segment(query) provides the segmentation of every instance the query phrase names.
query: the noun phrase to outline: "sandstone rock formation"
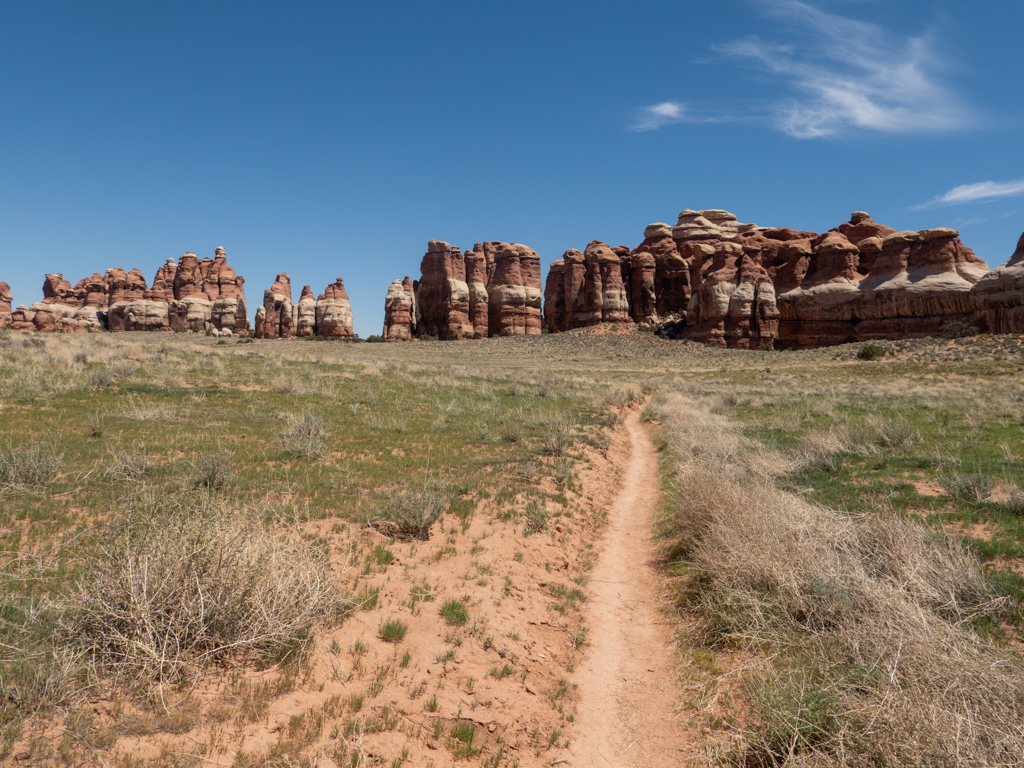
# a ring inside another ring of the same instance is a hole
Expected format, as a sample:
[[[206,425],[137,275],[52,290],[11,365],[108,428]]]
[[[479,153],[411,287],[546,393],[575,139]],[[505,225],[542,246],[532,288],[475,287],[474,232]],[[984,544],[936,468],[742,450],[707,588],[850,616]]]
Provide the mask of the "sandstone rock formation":
[[[294,328],[297,322],[297,318],[293,313],[290,277],[285,273],[279,273],[271,287],[264,292],[263,305],[257,309],[255,320],[255,337],[260,339],[287,338],[294,336]]]
[[[9,285],[5,282],[0,281],[0,328],[10,325],[12,310],[12,297]]]
[[[255,337],[262,339],[308,337],[316,335],[328,338],[353,338],[351,306],[341,278],[336,278],[335,283],[328,285],[324,292],[314,299],[310,286],[304,286],[297,303],[292,302],[290,277],[285,273],[279,273],[271,288],[265,291],[263,305],[257,309],[255,324]]]
[[[327,286],[322,294],[317,297],[315,307],[315,328],[318,335],[325,338],[353,338],[353,320],[352,311],[348,295],[343,284],[342,278],[337,277],[335,282]]]
[[[152,289],[147,288],[144,275],[138,270],[109,269],[102,275],[96,273],[72,286],[60,273],[46,275],[43,287],[43,300],[28,307],[19,307],[12,315],[12,326],[22,329],[42,331],[83,332],[107,328],[113,331],[136,330],[206,330],[244,332],[249,328],[243,289],[244,280],[227,263],[224,248],[217,248],[214,259],[198,259],[194,253],[185,253],[177,264],[170,258],[157,272]]]
[[[543,299],[540,258],[536,252],[526,246],[495,241],[475,244],[472,250],[465,253],[443,241],[431,240],[421,263],[420,281],[395,281],[390,285],[385,301],[384,339],[391,341],[404,340],[416,335],[429,335],[448,340],[479,339],[491,336],[534,335],[541,333]]]
[[[403,280],[394,280],[389,287],[385,301],[385,313],[383,337],[386,341],[399,341],[412,339],[418,321],[413,283],[407,275]]]
[[[491,243],[494,248],[493,272],[484,288],[487,297],[488,315],[488,336],[537,335],[541,333],[541,318],[542,302],[540,256],[535,251],[523,245],[502,243]]]
[[[991,333],[1024,333],[1024,270],[1024,233],[1018,240],[1016,250],[1008,261],[984,275],[976,282],[971,291],[977,306],[976,313],[972,319],[977,327]]]
[[[1024,327],[1024,243],[1006,264],[990,272],[984,262],[960,241],[956,230],[941,228],[900,232],[875,222],[865,212],[855,212],[849,221],[824,234],[738,223],[734,214],[718,209],[698,211],[686,209],[673,227],[659,222],[646,227],[643,242],[629,253],[594,240],[583,254],[572,248],[551,265],[544,292],[545,317],[549,331],[556,332],[603,322],[653,322],[659,318],[678,317],[672,326],[685,338],[725,347],[815,347],[862,340],[942,335],[951,322],[1000,333]],[[619,257],[621,283],[611,274],[614,257]],[[622,310],[622,288],[626,296],[625,317]]]
[[[465,258],[459,249],[443,241],[431,240],[421,263],[421,275],[416,292],[419,316],[416,332],[447,340],[472,338],[474,333],[469,317],[469,289],[466,279]]]

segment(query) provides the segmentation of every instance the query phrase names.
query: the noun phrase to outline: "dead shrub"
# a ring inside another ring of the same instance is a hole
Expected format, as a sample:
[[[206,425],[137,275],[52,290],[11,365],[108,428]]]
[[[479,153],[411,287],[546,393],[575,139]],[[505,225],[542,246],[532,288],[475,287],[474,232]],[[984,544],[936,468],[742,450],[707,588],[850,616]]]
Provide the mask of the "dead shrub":
[[[846,451],[846,446],[841,438],[833,430],[825,431],[813,430],[804,434],[801,438],[801,452],[805,461],[808,465],[829,471],[837,471],[841,466],[841,459],[837,454]]]
[[[294,419],[285,434],[283,439],[285,449],[293,456],[297,458],[318,458],[323,455],[325,448],[324,440],[326,433],[323,419],[307,411],[301,417]]]
[[[229,657],[276,657],[307,642],[312,625],[336,614],[343,600],[331,588],[325,564],[292,530],[267,530],[253,511],[209,498],[153,499],[134,503],[95,553],[86,555],[83,577],[68,603],[60,628],[61,642],[85,650],[106,670],[127,680],[137,676],[173,681],[214,660]]]

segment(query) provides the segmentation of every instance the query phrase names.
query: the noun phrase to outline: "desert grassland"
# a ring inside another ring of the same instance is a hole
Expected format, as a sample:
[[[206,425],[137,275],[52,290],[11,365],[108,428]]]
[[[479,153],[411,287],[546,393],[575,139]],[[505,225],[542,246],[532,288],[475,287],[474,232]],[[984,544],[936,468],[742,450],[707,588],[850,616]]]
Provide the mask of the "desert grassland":
[[[443,765],[462,758],[493,766],[541,764],[565,744],[574,713],[570,673],[587,640],[581,616],[594,531],[599,530],[603,499],[584,496],[580,477],[595,467],[610,481],[614,472],[605,458],[621,408],[641,400],[640,390],[571,366],[561,373],[530,365],[531,353],[466,360],[471,345],[228,341],[186,334],[54,336],[0,333],[0,545],[2,561],[0,754],[41,764],[191,765],[206,762],[240,765]],[[514,704],[529,685],[533,705]]]
[[[614,480],[620,411],[653,396],[643,415],[662,449],[664,568],[677,601],[667,609],[679,628],[680,711],[699,733],[691,759],[723,764],[1007,765],[1021,753],[1024,700],[1020,667],[1024,386],[1017,337],[889,343],[881,360],[858,361],[857,346],[802,352],[720,350],[602,327],[549,336],[454,343],[352,344],[312,341],[245,342],[182,334],[0,335],[0,534],[3,545],[1,753],[42,764],[179,765],[551,765],[574,733],[572,673],[593,631],[582,619],[595,539]]]
[[[1016,765],[1024,752],[1024,675],[1021,608],[1024,604],[1024,387],[1018,338],[980,337],[971,340],[890,343],[882,360],[857,361],[855,347],[804,353],[776,353],[761,369],[696,371],[684,390],[659,392],[644,415],[660,432],[664,475],[671,479],[661,529],[683,613],[692,612],[685,647],[696,667],[718,676],[713,684],[693,675],[686,685],[689,706],[708,736],[712,760],[751,765]]]

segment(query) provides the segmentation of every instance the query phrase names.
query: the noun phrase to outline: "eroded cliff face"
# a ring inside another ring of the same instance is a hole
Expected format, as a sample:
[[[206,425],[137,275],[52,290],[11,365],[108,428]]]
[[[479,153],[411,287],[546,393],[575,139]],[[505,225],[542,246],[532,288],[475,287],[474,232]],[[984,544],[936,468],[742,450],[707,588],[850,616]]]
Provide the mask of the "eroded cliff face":
[[[443,241],[431,240],[421,263],[421,278],[417,281],[394,281],[389,288],[385,300],[384,338],[389,341],[407,340],[417,335],[428,335],[447,340],[480,339],[490,336],[532,335],[541,333],[543,296],[539,254],[526,246],[495,241],[475,244],[472,250],[465,252]]]
[[[243,289],[244,280],[227,263],[224,248],[217,248],[213,259],[200,259],[192,252],[184,254],[176,265],[171,258],[157,271],[152,289],[148,288],[141,270],[108,269],[104,275],[96,273],[72,286],[61,274],[46,274],[43,287],[43,300],[28,307],[20,306],[11,315],[12,328],[49,332],[84,332],[108,329],[113,331],[158,330],[177,330],[246,332],[249,328]]]
[[[1016,249],[1008,261],[980,277],[970,291],[978,304],[974,319],[977,326],[991,333],[1024,333],[1024,233],[1018,240]]]
[[[679,334],[686,338],[726,347],[816,347],[853,341],[940,335],[950,323],[973,323],[980,331],[1002,332],[1024,328],[1024,252],[1020,248],[1006,264],[990,273],[985,263],[960,241],[957,231],[945,228],[901,232],[873,221],[867,213],[855,212],[847,222],[823,234],[739,223],[734,215],[721,209],[697,211],[686,209],[673,227],[659,221],[646,227],[643,242],[628,254],[595,240],[583,254],[572,248],[550,266],[544,301],[547,326],[551,333],[603,322],[648,322],[679,315]],[[622,314],[620,287],[609,268],[615,255],[620,257],[621,286],[626,294],[626,317]]]

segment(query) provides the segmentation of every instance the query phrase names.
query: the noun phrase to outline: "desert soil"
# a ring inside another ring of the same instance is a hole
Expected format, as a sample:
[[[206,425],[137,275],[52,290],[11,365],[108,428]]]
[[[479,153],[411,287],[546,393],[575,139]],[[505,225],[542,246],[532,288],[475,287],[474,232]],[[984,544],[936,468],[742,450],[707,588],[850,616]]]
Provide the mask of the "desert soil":
[[[630,450],[619,493],[613,503],[594,575],[590,583],[592,593],[587,617],[592,647],[576,679],[580,696],[577,729],[567,764],[582,766],[645,766],[682,764],[687,737],[682,720],[674,710],[679,691],[675,681],[670,629],[659,606],[659,577],[654,564],[653,519],[659,495],[656,451],[641,423],[639,411],[632,412],[625,421]]]

